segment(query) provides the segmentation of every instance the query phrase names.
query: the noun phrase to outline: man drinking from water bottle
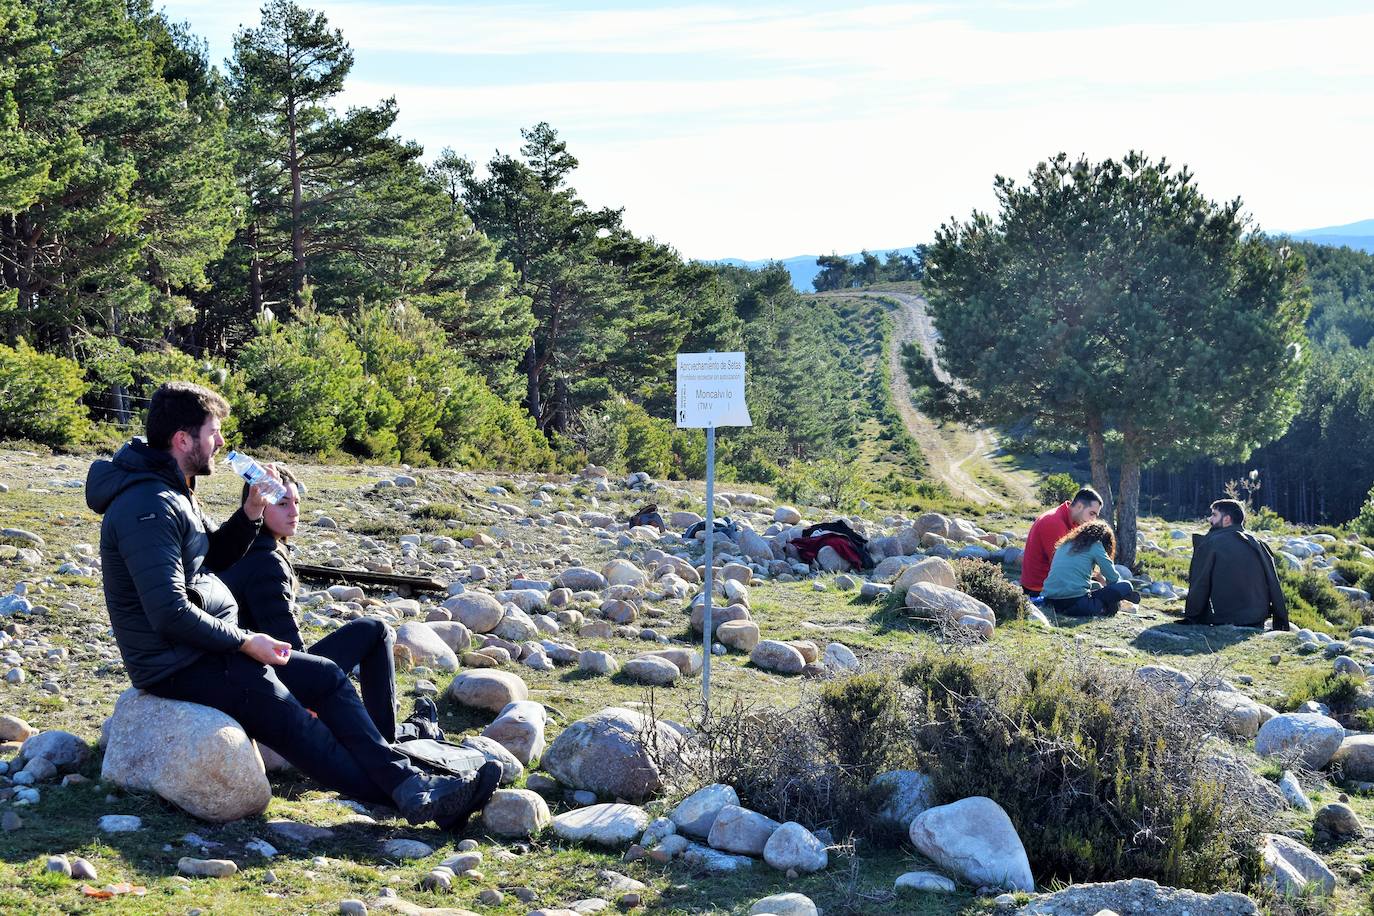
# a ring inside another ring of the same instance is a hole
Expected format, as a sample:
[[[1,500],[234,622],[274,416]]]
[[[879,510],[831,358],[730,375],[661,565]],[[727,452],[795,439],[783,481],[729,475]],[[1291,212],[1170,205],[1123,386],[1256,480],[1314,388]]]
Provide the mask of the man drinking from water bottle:
[[[87,505],[102,517],[101,548],[105,597],[117,644],[133,685],[159,696],[214,707],[235,718],[249,735],[272,748],[302,772],[326,786],[364,802],[394,805],[411,824],[438,820],[456,830],[491,797],[501,773],[496,763],[461,777],[430,776],[416,769],[380,735],[344,672],[331,660],[292,650],[289,644],[264,634],[240,630],[234,597],[215,573],[241,559],[261,529],[266,500],[260,483],[224,525],[216,527],[204,515],[195,497],[196,477],[213,474],[215,453],[224,445],[220,424],[229,414],[229,404],[215,392],[191,383],[168,382],[153,393],[146,422],[146,439],[134,438],[111,459],[93,462],[86,481]],[[290,671],[290,691],[275,672]]]

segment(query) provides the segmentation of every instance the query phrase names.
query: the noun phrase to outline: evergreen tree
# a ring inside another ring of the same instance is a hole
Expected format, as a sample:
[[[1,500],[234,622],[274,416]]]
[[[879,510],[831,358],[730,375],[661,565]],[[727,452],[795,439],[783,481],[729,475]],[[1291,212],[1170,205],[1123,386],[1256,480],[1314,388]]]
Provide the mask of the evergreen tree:
[[[1063,154],[1034,168],[1026,186],[999,176],[995,183],[1000,209],[995,219],[976,211],[970,221],[942,226],[928,255],[927,282],[945,366],[975,389],[977,410],[988,420],[1009,424],[1028,417],[1047,430],[1084,435],[1090,447],[1094,484],[1110,499],[1107,459],[1108,436],[1119,442],[1120,486],[1116,521],[1121,563],[1134,562],[1141,465],[1190,453],[1239,459],[1281,434],[1296,411],[1303,323],[1308,310],[1301,258],[1274,252],[1260,237],[1246,235],[1239,200],[1219,205],[1204,198],[1190,173],[1132,152],[1120,162],[1071,161]]]
[[[183,31],[172,28],[140,2],[127,7],[117,0],[39,0],[2,13],[5,18],[0,128],[10,134],[0,155],[5,201],[0,212],[0,276],[17,304],[9,323],[10,335],[27,334],[42,346],[78,355],[91,340],[143,346],[188,319],[183,292],[204,282],[204,265],[219,255],[234,224],[234,194],[223,143],[223,125],[207,95],[195,96],[189,75],[196,69],[195,49]],[[122,417],[128,413],[117,386],[114,407]]]

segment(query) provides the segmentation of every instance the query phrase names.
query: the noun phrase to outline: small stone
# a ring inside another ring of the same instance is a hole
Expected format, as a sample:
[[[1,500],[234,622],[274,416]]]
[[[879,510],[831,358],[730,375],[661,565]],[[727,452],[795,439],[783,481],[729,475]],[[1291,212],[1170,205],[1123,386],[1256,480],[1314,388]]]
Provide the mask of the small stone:
[[[18,814],[13,811],[6,811],[0,818],[0,830],[6,833],[12,833],[22,828],[24,823]]]
[[[388,858],[397,859],[415,859],[426,858],[434,853],[434,849],[427,844],[417,840],[402,838],[394,838],[382,844],[382,854]]]
[[[48,858],[46,864],[46,871],[62,874],[65,877],[71,877],[72,873],[72,868],[70,863],[65,855],[55,855]]]
[[[189,857],[182,857],[178,862],[178,872],[184,875],[195,877],[206,877],[219,878],[231,876],[238,872],[238,866],[232,860],[214,859],[200,859]]]
[[[78,857],[71,862],[71,873],[73,878],[92,881],[97,879],[97,870],[88,860]]]
[[[483,890],[478,896],[479,902],[487,906],[496,906],[501,904],[504,899],[504,895],[498,890],[489,888]]]
[[[351,898],[340,901],[339,908],[339,913],[343,916],[366,916],[368,909],[366,905],[362,900]]]
[[[141,829],[142,823],[140,817],[129,815],[105,815],[98,820],[98,828],[105,833],[120,833],[133,832]]]

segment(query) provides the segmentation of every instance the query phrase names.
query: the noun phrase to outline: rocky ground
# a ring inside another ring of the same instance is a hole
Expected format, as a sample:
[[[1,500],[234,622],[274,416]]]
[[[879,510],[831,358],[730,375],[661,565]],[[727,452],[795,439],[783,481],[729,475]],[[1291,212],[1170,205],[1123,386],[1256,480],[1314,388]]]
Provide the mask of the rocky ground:
[[[307,486],[297,561],[434,577],[445,590],[408,594],[306,582],[300,597],[307,643],[355,616],[381,616],[398,628],[404,713],[415,695],[437,696],[446,733],[504,764],[504,789],[462,838],[408,826],[391,811],[344,801],[283,769],[264,774],[257,749],[224,716],[131,693],[103,611],[97,554],[99,520],[83,506],[84,459],[8,450],[0,459],[0,912],[68,912],[112,905],[129,912],[415,912],[546,913],[608,909],[750,913],[971,913],[1001,909],[1040,913],[1253,912],[1253,903],[1236,895],[1205,898],[1136,881],[1030,896],[1030,864],[1005,814],[974,799],[926,810],[918,774],[890,773],[912,845],[891,851],[854,847],[815,824],[778,824],[742,806],[730,786],[682,786],[642,744],[648,734],[667,749],[683,745],[700,710],[700,542],[679,536],[704,508],[701,486],[603,478],[596,469],[574,478],[371,467],[295,466]],[[774,506],[764,494],[724,486],[719,509],[743,525],[735,540],[719,540],[712,704],[787,705],[818,683],[916,652],[955,631],[965,649],[995,658],[1041,651],[1086,653],[1209,710],[1234,755],[1288,801],[1265,851],[1274,884],[1318,883],[1334,912],[1363,912],[1369,901],[1374,845],[1362,826],[1374,816],[1374,740],[1351,732],[1319,710],[1279,715],[1274,708],[1315,673],[1340,670],[1364,679],[1374,641],[1361,632],[1265,634],[1223,628],[1203,632],[1174,625],[1186,569],[1187,533],[1147,519],[1145,602],[1109,620],[996,622],[989,608],[957,590],[946,559],[962,554],[1015,565],[1031,513],[952,519],[868,511],[852,520],[870,536],[879,567],[863,576],[823,552],[818,572],[791,561],[784,545],[822,510]],[[1285,536],[1285,561],[1323,569],[1333,538]],[[227,517],[238,491],[235,480],[219,473],[200,492],[213,515]],[[644,503],[657,502],[671,532],[627,527],[621,520]],[[970,867],[960,842],[997,850]]]

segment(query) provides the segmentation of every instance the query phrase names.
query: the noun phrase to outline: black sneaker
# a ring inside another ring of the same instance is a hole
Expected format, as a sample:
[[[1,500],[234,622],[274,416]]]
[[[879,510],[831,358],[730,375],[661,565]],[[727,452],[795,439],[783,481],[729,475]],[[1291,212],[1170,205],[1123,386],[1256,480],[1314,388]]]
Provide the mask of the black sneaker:
[[[463,826],[469,817],[487,803],[499,782],[501,771],[499,764],[488,762],[475,772],[458,776],[433,776],[419,772],[408,779],[391,794],[401,814],[412,824],[450,822],[460,819]]]
[[[435,823],[439,828],[452,833],[461,833],[466,827],[471,816],[484,808],[499,785],[502,774],[501,764],[489,761],[482,766],[477,772],[478,781],[468,810],[447,818],[436,818]]]

